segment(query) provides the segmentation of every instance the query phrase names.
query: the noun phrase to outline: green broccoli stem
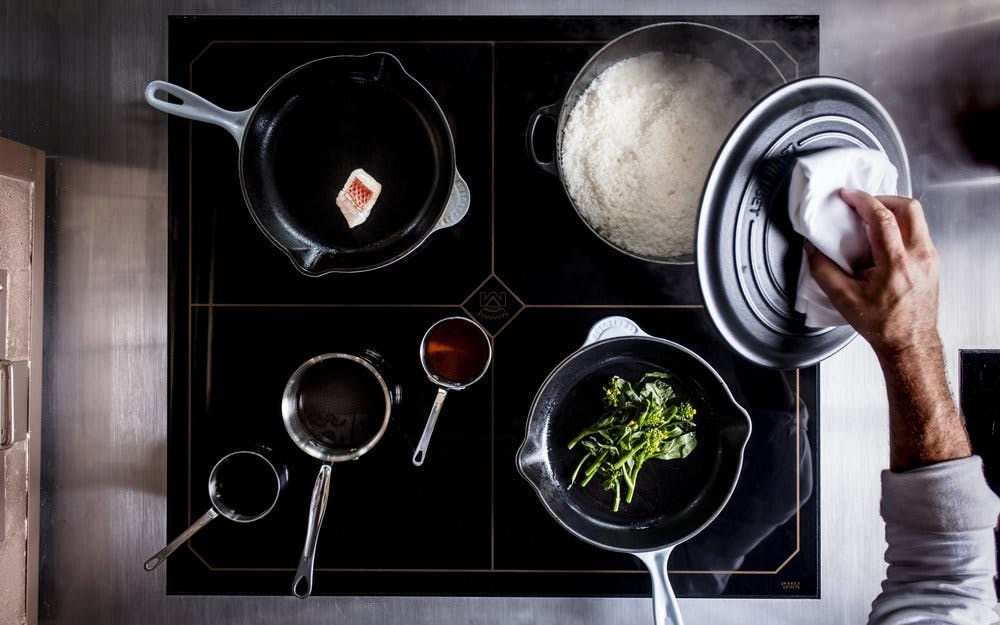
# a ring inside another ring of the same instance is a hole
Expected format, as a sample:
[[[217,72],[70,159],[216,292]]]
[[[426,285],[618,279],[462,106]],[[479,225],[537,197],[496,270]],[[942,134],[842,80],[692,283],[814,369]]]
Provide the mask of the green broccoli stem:
[[[615,487],[615,497],[613,507],[613,512],[618,512],[619,510],[621,498],[621,493],[620,484],[619,480],[615,479],[614,483]]]
[[[640,470],[647,458],[642,458],[634,464],[635,466],[630,479],[626,479],[630,484],[629,490],[626,496],[626,503],[631,503],[634,492],[635,486],[637,483],[637,477]]]
[[[580,470],[586,461],[590,458],[592,454],[589,451],[580,461],[577,466],[572,475],[570,482],[570,488],[575,483]]]
[[[621,468],[627,461],[635,456],[635,454],[643,449],[647,446],[647,442],[645,441],[639,444],[632,448],[628,453],[615,463],[612,465],[612,469],[616,470]]]
[[[635,483],[630,474],[627,470],[622,471],[622,476],[625,481],[628,488],[625,499],[626,503],[631,503],[632,495],[634,491],[635,487]]]
[[[585,477],[581,484],[582,486],[586,486],[593,477],[598,471],[601,465],[608,454],[608,450],[605,450],[589,468],[585,472]]]
[[[567,446],[568,449],[573,449],[574,446],[583,439],[592,434],[596,433],[596,431],[589,428],[583,431],[569,442]]]
[[[606,435],[607,426],[599,426],[606,420],[602,418],[602,419],[590,425],[568,443],[567,448],[571,449],[578,443],[586,437],[596,434],[602,434]]]

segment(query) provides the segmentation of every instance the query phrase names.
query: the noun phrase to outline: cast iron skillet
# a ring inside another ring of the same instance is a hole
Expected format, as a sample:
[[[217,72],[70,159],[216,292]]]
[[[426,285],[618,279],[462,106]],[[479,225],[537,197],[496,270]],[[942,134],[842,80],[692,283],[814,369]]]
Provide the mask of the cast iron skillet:
[[[750,435],[751,423],[747,412],[737,404],[720,376],[698,355],[675,343],[645,334],[634,322],[623,317],[608,317],[593,326],[583,346],[559,364],[540,387],[531,408],[524,441],[517,453],[518,470],[531,483],[545,508],[564,528],[595,547],[634,554],[648,566],[652,579],[655,624],[683,625],[680,612],[666,573],[667,560],[673,548],[706,527],[724,507],[734,489],[741,470],[744,449]],[[651,370],[673,373],[676,390],[696,407],[697,448],[685,460],[652,461],[643,468],[632,503],[624,505],[618,513],[611,512],[612,496],[595,483],[570,488],[570,478],[580,455],[579,449],[567,450],[566,444],[582,429],[594,421],[600,410],[601,387],[615,374],[631,380]]]
[[[185,89],[163,81],[150,82],[145,91],[146,102],[163,112],[224,127],[239,144],[239,171],[244,198],[254,221],[268,238],[289,257],[297,269],[308,276],[376,269],[397,261],[419,247],[435,230],[457,224],[469,209],[468,187],[456,170],[454,143],[447,119],[432,95],[406,72],[397,58],[383,51],[360,56],[331,56],[300,65],[275,82],[252,108],[241,111],[226,111]],[[349,229],[334,200],[353,169],[361,167],[382,183],[382,192],[368,220],[357,228]],[[155,98],[157,91],[181,99],[179,104]]]

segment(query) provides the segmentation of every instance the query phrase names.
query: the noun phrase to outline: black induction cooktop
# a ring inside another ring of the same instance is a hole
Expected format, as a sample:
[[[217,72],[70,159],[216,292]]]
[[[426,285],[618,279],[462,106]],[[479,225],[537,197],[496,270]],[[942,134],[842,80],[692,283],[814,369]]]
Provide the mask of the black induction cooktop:
[[[309,499],[318,463],[294,447],[281,424],[280,397],[289,375],[306,359],[326,352],[374,349],[384,356],[404,393],[382,442],[358,461],[334,465],[328,510],[318,547],[313,595],[406,595],[649,596],[650,583],[643,565],[630,556],[600,551],[570,536],[551,519],[514,466],[532,398],[550,369],[580,345],[592,323],[610,314],[628,315],[649,332],[695,349],[716,367],[754,422],[742,476],[729,505],[705,531],[676,550],[670,560],[671,579],[679,596],[819,597],[817,368],[774,372],[734,355],[711,325],[700,299],[695,266],[659,266],[620,254],[596,238],[576,216],[558,180],[536,170],[525,155],[524,127],[532,110],[558,100],[582,65],[604,42],[637,27],[671,17],[440,18],[436,17],[318,18],[171,17],[169,79],[229,109],[247,109],[286,71],[320,56],[389,51],[439,100],[454,134],[458,168],[470,187],[472,206],[460,225],[436,233],[421,250],[391,267],[359,275],[302,276],[253,224],[240,192],[236,143],[220,128],[173,118],[169,122],[170,290],[170,378],[168,432],[168,501],[164,540],[179,533],[209,507],[206,479],[214,462],[230,451],[265,445],[289,468],[289,482],[272,514],[253,524],[214,521],[167,562],[167,594],[288,595],[304,539]],[[410,461],[436,390],[421,370],[417,349],[424,331],[436,320],[460,313],[478,319],[494,337],[495,362],[483,380],[447,400],[425,463],[418,469]],[[790,80],[818,71],[818,18],[814,16],[687,17],[682,19],[719,26],[755,42]]]

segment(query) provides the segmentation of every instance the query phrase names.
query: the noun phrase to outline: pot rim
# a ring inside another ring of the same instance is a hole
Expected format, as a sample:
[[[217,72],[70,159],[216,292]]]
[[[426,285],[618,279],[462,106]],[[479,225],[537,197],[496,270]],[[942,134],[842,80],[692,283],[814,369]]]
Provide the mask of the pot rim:
[[[635,259],[667,266],[696,266],[696,251],[692,251],[689,260],[668,259],[640,254],[626,249],[612,242],[596,230],[580,211],[568,189],[562,174],[562,146],[565,123],[576,102],[568,103],[564,97],[561,104],[556,128],[555,166],[560,173],[558,177],[566,195],[578,217],[590,231],[602,241],[617,251]],[[608,42],[592,55],[577,73],[564,93],[568,94],[576,89],[582,78],[604,52],[624,40],[647,30],[667,27],[686,26],[702,28],[731,37],[738,42],[746,45],[762,57],[775,70],[783,85],[789,81],[779,67],[758,47],[748,40],[724,28],[702,23],[682,20],[655,23],[640,27],[629,31]],[[699,210],[701,203],[701,196],[699,195]]]

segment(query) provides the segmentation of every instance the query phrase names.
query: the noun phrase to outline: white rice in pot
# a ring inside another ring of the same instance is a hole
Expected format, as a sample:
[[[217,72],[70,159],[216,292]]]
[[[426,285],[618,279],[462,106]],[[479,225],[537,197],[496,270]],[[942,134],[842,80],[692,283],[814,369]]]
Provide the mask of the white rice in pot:
[[[699,197],[714,157],[727,133],[753,102],[749,95],[735,93],[732,76],[709,62],[685,55],[650,53],[618,62],[600,74],[578,98],[566,122],[560,145],[560,166],[563,180],[580,214],[602,236],[619,247],[638,255],[663,259],[693,257]]]

